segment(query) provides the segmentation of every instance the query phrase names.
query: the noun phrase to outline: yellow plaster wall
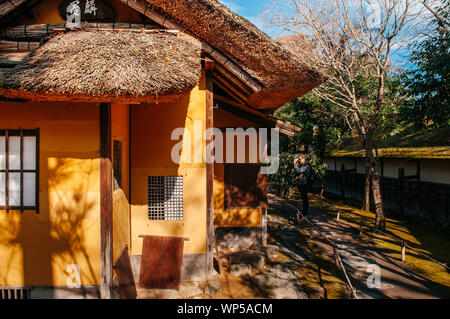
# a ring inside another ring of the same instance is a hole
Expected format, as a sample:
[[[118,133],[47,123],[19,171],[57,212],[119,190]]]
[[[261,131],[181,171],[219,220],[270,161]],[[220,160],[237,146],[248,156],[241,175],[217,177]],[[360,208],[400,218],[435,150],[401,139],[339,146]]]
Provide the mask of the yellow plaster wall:
[[[40,129],[40,194],[39,198],[40,208],[38,216],[34,211],[19,212],[11,210],[8,215],[5,211],[0,211],[0,285],[43,285],[66,286],[69,275],[67,267],[72,264],[77,264],[81,271],[81,283],[88,285],[99,283],[100,260],[99,187],[99,109],[95,104],[43,103],[11,103],[1,102],[0,107],[0,129],[19,129]]]
[[[111,133],[112,141],[117,140],[122,141],[122,187],[114,191],[113,196],[113,261],[115,262],[126,245],[130,246],[130,216],[129,193],[129,105],[125,104],[111,104]],[[113,143],[110,144],[113,148]]]
[[[195,88],[176,103],[164,104],[131,105],[132,115],[131,155],[132,167],[131,175],[132,227],[132,255],[142,255],[142,239],[139,235],[155,235],[188,237],[189,241],[185,242],[184,254],[200,254],[206,252],[206,167],[204,163],[190,164],[183,162],[179,165],[174,163],[171,158],[172,147],[180,141],[171,141],[172,131],[176,128],[186,128],[194,140],[194,120],[202,120],[201,133],[198,137],[200,142],[205,129],[206,105],[205,80],[203,75],[199,86]],[[148,188],[147,184],[148,176],[183,176],[183,192],[184,218],[180,221],[156,221],[148,219]],[[187,136],[184,136],[182,152],[188,148]],[[194,157],[194,143],[191,142],[191,153]]]

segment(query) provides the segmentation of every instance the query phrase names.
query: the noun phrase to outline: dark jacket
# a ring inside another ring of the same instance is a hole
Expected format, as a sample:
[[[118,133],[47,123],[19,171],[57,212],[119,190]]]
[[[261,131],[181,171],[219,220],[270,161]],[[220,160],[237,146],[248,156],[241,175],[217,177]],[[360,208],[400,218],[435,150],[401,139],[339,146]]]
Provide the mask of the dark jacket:
[[[309,178],[311,174],[312,170],[311,166],[307,163],[304,163],[299,166],[295,164],[294,165],[294,169],[296,173],[298,178],[296,179],[297,181],[297,185],[308,185]]]

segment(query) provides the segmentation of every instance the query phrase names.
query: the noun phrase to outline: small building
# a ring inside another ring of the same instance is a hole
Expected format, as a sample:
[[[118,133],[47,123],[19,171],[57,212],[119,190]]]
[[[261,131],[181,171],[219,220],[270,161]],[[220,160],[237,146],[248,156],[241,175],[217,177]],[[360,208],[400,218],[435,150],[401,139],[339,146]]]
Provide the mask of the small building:
[[[40,290],[55,298],[78,292],[110,298],[113,278],[113,264],[125,247],[129,248],[133,268],[138,268],[142,247],[142,235],[175,236],[190,239],[185,243],[182,275],[184,280],[208,280],[212,273],[214,241],[249,237],[263,242],[265,207],[265,178],[258,170],[262,160],[251,161],[248,146],[244,163],[210,163],[201,153],[208,141],[203,137],[207,129],[248,128],[277,128],[283,134],[293,135],[299,128],[267,115],[285,103],[308,92],[323,81],[323,75],[305,65],[245,19],[237,15],[215,0],[43,0],[9,0],[0,2],[0,287],[33,287],[31,294]],[[81,289],[69,289],[78,277]],[[182,155],[182,160],[174,162],[174,154]],[[260,143],[260,153],[268,143]]]
[[[387,147],[378,149],[379,163],[383,200],[385,207],[400,213],[419,215],[438,222],[448,225],[450,212],[450,146],[435,146],[433,147]],[[364,150],[341,150],[330,152],[326,160],[328,167],[328,172],[325,178],[325,191],[329,194],[343,198],[349,198],[364,201],[365,167]]]

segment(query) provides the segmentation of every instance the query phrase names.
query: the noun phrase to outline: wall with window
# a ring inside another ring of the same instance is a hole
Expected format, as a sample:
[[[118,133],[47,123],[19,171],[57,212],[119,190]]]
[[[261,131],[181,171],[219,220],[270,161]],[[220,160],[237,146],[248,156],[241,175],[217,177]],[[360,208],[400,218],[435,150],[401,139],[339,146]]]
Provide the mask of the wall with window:
[[[233,169],[238,169],[239,165],[233,168],[233,164],[228,164],[216,163],[214,166],[214,223],[215,227],[261,227],[262,220],[263,206],[260,202],[260,190],[265,189],[265,179],[260,175],[256,173],[249,176],[242,176],[242,179],[236,178],[233,180],[234,187],[231,183],[231,177],[226,174],[233,174]],[[244,171],[254,171],[255,164],[251,164],[249,160],[249,148],[247,143],[246,148],[240,151],[245,151],[245,160]],[[249,197],[248,204],[244,203],[236,197]],[[224,133],[224,158],[226,158],[226,143],[227,135]],[[235,161],[237,161],[238,152],[237,143],[235,143]],[[241,201],[240,204],[227,205],[227,203],[233,203],[237,200]],[[232,187],[236,189],[232,192],[228,191]],[[250,190],[248,185],[253,185]],[[245,169],[246,164],[249,169]]]
[[[40,130],[37,144],[39,176],[38,183],[33,184],[29,176],[24,178],[23,188],[18,178],[11,176],[8,188],[9,200],[15,202],[7,212],[4,207],[0,211],[0,285],[28,285],[67,286],[67,280],[71,274],[69,266],[75,264],[80,270],[82,285],[94,285],[99,283],[100,259],[99,189],[99,107],[94,104],[46,103],[12,103],[0,102],[0,130]],[[22,156],[24,173],[33,166],[32,143],[24,141],[22,155],[15,141],[11,146],[10,168],[20,167],[20,160]],[[22,213],[17,206],[22,198],[25,207]],[[34,202],[39,205],[33,209],[33,189],[38,195]],[[0,149],[0,157],[7,155]],[[21,188],[24,193],[20,196]]]
[[[182,140],[182,154],[187,154],[188,145],[194,158],[194,139],[204,147],[202,139],[205,130],[206,104],[205,77],[203,76],[199,85],[177,102],[164,104],[131,105],[131,191],[132,255],[142,255],[142,240],[139,235],[151,235],[185,237],[189,238],[184,247],[184,254],[204,254],[206,250],[206,166],[204,162],[197,163],[182,161],[179,165],[173,162],[171,157],[172,149],[181,140],[171,140],[173,130],[177,128],[184,128],[191,133],[190,140],[186,134]],[[194,135],[195,120],[201,121],[197,128],[198,134]]]

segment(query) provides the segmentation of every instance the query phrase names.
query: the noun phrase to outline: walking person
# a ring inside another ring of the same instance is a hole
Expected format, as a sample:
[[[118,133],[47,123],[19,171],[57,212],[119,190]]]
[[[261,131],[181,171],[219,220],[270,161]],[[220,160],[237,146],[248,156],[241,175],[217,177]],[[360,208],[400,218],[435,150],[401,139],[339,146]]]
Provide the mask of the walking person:
[[[302,216],[308,217],[309,211],[308,186],[310,177],[312,173],[312,169],[309,163],[307,163],[306,155],[302,154],[298,158],[294,159],[294,169],[297,175],[297,186],[300,193],[303,205],[302,212]]]

